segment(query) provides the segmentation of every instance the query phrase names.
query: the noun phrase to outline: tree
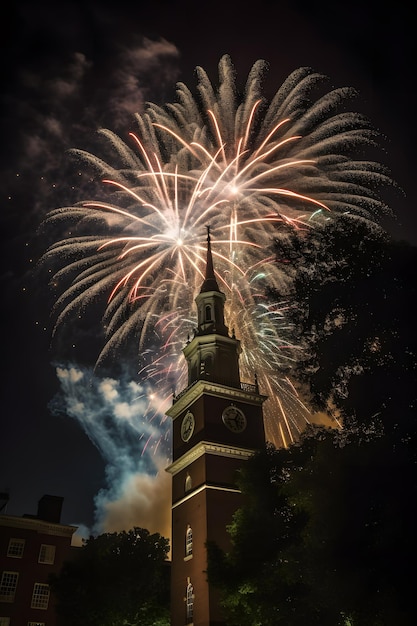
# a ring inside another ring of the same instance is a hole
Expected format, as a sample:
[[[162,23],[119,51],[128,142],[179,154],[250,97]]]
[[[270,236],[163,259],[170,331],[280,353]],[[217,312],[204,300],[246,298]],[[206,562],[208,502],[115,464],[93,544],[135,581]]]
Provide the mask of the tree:
[[[367,220],[345,215],[309,231],[302,238],[291,233],[277,241],[277,257],[286,271],[292,275],[292,319],[297,330],[297,338],[305,350],[305,358],[300,360],[295,374],[302,383],[307,383],[311,394],[311,401],[316,408],[324,410],[335,407],[341,412],[345,425],[352,420],[367,424],[377,414],[387,432],[400,431],[404,437],[411,433],[415,436],[415,409],[417,405],[417,345],[415,327],[417,248],[403,242],[393,242],[384,231]]]
[[[293,232],[283,233],[277,241],[277,259],[291,278],[292,319],[305,355],[292,375],[310,391],[310,401],[316,409],[337,411],[344,428],[308,427],[298,442],[286,449],[267,448],[246,463],[239,480],[246,503],[236,514],[229,529],[232,545],[228,554],[209,544],[208,576],[212,583],[220,587],[228,625],[304,624],[370,626],[412,626],[417,618],[413,599],[415,538],[413,504],[416,500],[415,467],[416,458],[417,352],[414,313],[416,291],[415,276],[417,250],[407,244],[394,242],[379,228],[365,220],[346,214],[300,236]]]
[[[136,626],[165,626],[169,624],[169,565],[166,559],[169,548],[169,541],[157,533],[151,535],[148,530],[136,527],[126,532],[108,533],[87,539],[72,560],[65,563],[60,573],[51,579],[51,588],[57,599],[58,607],[59,624],[63,626],[119,626],[123,625]]]
[[[322,626],[341,626],[349,623],[355,626],[413,626],[416,616],[413,593],[415,582],[414,565],[415,539],[413,511],[416,493],[412,461],[405,464],[403,450],[394,451],[388,436],[381,433],[313,427],[306,430],[299,442],[286,449],[266,448],[247,461],[240,475],[240,486],[245,497],[245,504],[235,515],[229,530],[232,547],[226,554],[216,546],[208,544],[208,574],[210,582],[220,589],[228,625],[258,626],[316,624]]]
[[[301,542],[301,530],[305,523],[304,514],[292,507],[282,487],[286,480],[290,459],[289,451],[280,449],[278,457],[272,444],[268,444],[264,450],[250,459],[240,471],[239,484],[245,499],[245,505],[235,513],[232,524],[228,528],[231,538],[232,550],[225,554],[213,543],[208,543],[208,576],[210,583],[220,589],[227,624],[231,626],[272,626],[282,624],[304,624],[306,619],[304,608],[296,604],[297,599],[303,595],[305,587],[292,575],[293,562],[285,557]]]

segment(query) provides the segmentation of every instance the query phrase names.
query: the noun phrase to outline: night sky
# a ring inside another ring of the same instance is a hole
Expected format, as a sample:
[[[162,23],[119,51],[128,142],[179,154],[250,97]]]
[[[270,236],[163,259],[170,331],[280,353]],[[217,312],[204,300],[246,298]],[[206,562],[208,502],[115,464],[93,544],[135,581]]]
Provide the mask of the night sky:
[[[385,225],[395,238],[417,244],[416,199],[414,179],[415,94],[410,67],[415,50],[410,8],[355,1],[346,5],[325,1],[315,6],[310,2],[257,2],[252,5],[230,2],[85,2],[18,2],[8,7],[7,43],[2,43],[1,143],[2,325],[4,347],[0,471],[0,490],[10,490],[9,514],[35,513],[38,499],[45,493],[64,496],[63,522],[93,528],[99,491],[108,489],[109,465],[78,421],[58,409],[60,386],[54,367],[60,359],[91,368],[100,348],[100,319],[94,321],[72,341],[71,328],[64,329],[51,344],[50,310],[54,301],[46,280],[34,268],[47,243],[39,228],[47,212],[88,196],[92,191],[88,174],[74,170],[66,150],[76,147],[95,151],[97,127],[108,127],[125,138],[133,127],[133,112],[142,111],[146,100],[161,104],[174,100],[177,80],[195,88],[195,67],[201,65],[216,84],[219,58],[229,53],[242,84],[255,60],[265,59],[270,65],[265,81],[265,95],[272,95],[292,70],[304,65],[328,75],[333,86],[353,86],[360,92],[354,109],[367,115],[383,137],[383,158],[404,193],[393,193],[390,201],[397,217]],[[129,523],[135,521],[135,513],[141,506],[140,522],[145,525],[156,519],[155,529],[163,532],[169,503],[165,483],[159,492],[147,481],[136,486],[140,504],[130,503]],[[126,356],[120,353],[114,376]],[[113,518],[123,517],[122,503]]]

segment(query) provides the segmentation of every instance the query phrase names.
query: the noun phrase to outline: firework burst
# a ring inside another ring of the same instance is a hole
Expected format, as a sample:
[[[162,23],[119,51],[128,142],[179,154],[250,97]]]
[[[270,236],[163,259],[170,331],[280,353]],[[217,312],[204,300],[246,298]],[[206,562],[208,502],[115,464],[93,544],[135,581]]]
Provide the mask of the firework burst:
[[[161,107],[150,103],[145,113],[136,117],[138,129],[126,142],[107,129],[99,131],[112,148],[113,158],[106,161],[78,149],[73,153],[98,172],[108,189],[110,201],[91,200],[50,212],[46,224],[71,225],[71,234],[51,246],[43,258],[61,264],[52,281],[70,280],[55,304],[56,329],[101,292],[108,296],[103,318],[107,338],[99,361],[123,342],[132,332],[139,332],[140,375],[166,390],[162,411],[168,406],[173,384],[186,385],[186,376],[181,350],[194,324],[194,298],[202,283],[205,260],[205,226],[210,225],[213,236],[213,253],[218,280],[227,297],[226,320],[242,341],[241,377],[252,380],[256,374],[262,391],[270,397],[265,407],[267,437],[279,446],[293,441],[309,420],[309,413],[288,377],[300,347],[291,341],[291,330],[284,312],[290,304],[284,301],[289,279],[275,261],[272,242],[280,236],[280,225],[289,224],[301,231],[314,226],[314,221],[345,211],[373,220],[389,209],[377,194],[380,186],[391,182],[383,166],[373,161],[356,159],[351,155],[377,144],[377,135],[363,116],[345,109],[345,103],[355,94],[350,88],[334,89],[314,99],[313,94],[326,78],[308,68],[300,68],[290,75],[269,103],[262,94],[263,60],[253,64],[242,97],[238,94],[233,66],[228,55],[219,62],[219,87],[215,90],[204,70],[199,67],[196,97],[184,84],[177,85],[177,102]],[[275,302],[267,298],[268,287],[282,293],[283,301]]]

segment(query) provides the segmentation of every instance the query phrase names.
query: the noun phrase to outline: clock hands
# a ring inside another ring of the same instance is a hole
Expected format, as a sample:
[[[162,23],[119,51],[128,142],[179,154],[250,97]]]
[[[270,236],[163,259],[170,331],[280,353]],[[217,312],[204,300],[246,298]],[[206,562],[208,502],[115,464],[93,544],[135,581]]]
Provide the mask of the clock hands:
[[[187,413],[183,420],[181,427],[181,435],[182,439],[186,442],[190,439],[193,433],[195,425],[194,418],[192,414],[191,413]]]
[[[244,415],[239,408],[234,406],[235,405],[231,405],[225,409],[223,413],[223,420],[226,426],[228,426],[232,431],[236,432],[240,432],[244,430],[246,425],[246,420]]]

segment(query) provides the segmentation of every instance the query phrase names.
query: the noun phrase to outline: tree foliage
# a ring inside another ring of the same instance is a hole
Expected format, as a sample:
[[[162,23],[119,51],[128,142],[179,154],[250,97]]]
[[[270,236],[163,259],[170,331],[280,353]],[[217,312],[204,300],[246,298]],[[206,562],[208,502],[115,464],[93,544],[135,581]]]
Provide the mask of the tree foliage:
[[[232,549],[226,554],[214,545],[208,545],[210,582],[220,588],[228,625],[255,626],[313,624],[324,626],[410,626],[416,622],[413,594],[415,583],[414,564],[411,555],[415,553],[414,506],[416,499],[415,469],[417,384],[417,354],[414,307],[416,292],[415,275],[417,250],[409,245],[391,241],[382,230],[362,219],[342,216],[299,237],[291,231],[280,236],[276,256],[293,280],[293,320],[306,354],[294,374],[310,394],[310,400],[317,409],[337,412],[344,428],[309,427],[295,444],[284,450],[269,446],[247,462],[241,472],[240,485],[246,500],[229,527]]]
[[[380,228],[366,220],[346,215],[332,220],[323,226],[308,231],[303,238],[290,233],[277,244],[277,258],[293,277],[291,297],[294,303],[292,311],[299,339],[305,350],[305,358],[300,360],[296,374],[309,388],[314,407],[326,410],[336,406],[347,424],[353,419],[363,423],[378,415],[388,430],[415,428],[415,411],[417,404],[417,338],[415,327],[417,248],[403,242],[392,241]]]
[[[236,514],[229,529],[232,545],[230,553],[224,553],[215,545],[208,545],[209,562],[208,573],[210,581],[221,589],[228,625],[257,626],[312,624],[334,626],[349,624],[356,626],[410,626],[415,623],[413,592],[415,583],[414,564],[410,556],[416,551],[413,512],[416,493],[413,464],[402,449],[394,450],[388,437],[379,433],[314,427],[306,431],[299,442],[287,449],[267,448],[246,463],[240,477],[240,485],[247,502]]]
[[[65,563],[60,573],[51,579],[51,586],[58,603],[59,624],[63,626],[76,624],[80,626],[167,626],[169,622],[169,565],[166,559],[169,548],[169,541],[157,533],[151,535],[148,530],[136,527],[127,532],[109,533],[89,538],[77,552],[73,559]]]

